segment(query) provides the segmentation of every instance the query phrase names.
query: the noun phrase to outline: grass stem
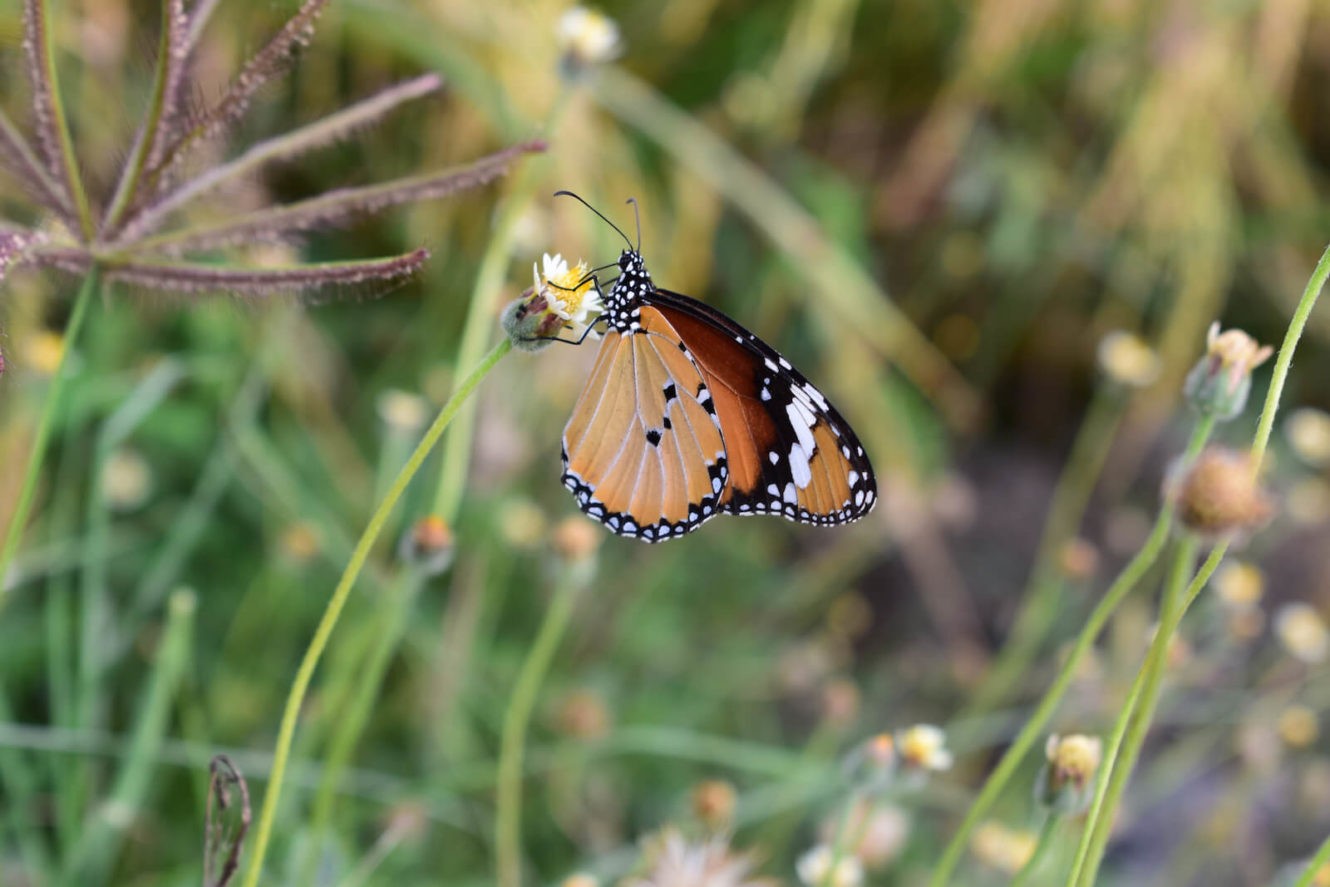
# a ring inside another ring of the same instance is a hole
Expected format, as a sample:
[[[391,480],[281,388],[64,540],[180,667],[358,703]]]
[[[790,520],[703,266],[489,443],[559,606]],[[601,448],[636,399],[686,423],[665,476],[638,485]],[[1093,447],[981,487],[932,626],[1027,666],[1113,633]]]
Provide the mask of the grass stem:
[[[374,512],[361,536],[324,612],[299,666],[285,705],[274,753],[272,770],[255,832],[253,850],[242,887],[254,887],[258,884],[271,836],[299,713],[315,669],[336,625],[351,590],[364,567],[375,542],[401,496],[443,433],[479,384],[504,355],[511,350],[511,341],[505,338],[491,350],[460,385],[442,409]]]

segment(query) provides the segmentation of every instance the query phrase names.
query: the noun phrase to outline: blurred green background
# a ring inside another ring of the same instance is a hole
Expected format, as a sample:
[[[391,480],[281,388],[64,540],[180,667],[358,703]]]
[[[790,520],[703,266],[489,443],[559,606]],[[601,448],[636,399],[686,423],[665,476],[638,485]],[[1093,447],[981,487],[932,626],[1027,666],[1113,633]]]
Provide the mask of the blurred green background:
[[[778,347],[834,400],[858,430],[880,473],[884,501],[868,521],[836,531],[724,518],[682,541],[656,547],[596,534],[592,579],[538,697],[528,753],[522,840],[530,883],[557,883],[581,869],[613,882],[637,866],[637,840],[670,821],[701,829],[689,795],[700,779],[727,779],[738,791],[733,837],[767,876],[795,883],[794,862],[849,793],[837,762],[864,737],[921,721],[947,726],[958,765],[898,800],[910,835],[868,882],[915,885],[926,875],[976,786],[1116,567],[1141,544],[1162,475],[1189,428],[1178,389],[1215,319],[1276,344],[1330,228],[1330,5],[1323,1],[979,0],[605,3],[622,32],[622,58],[580,78],[560,77],[559,3],[334,1],[290,76],[270,84],[218,157],[427,70],[442,73],[447,87],[370,130],[266,174],[230,199],[282,201],[455,164],[537,136],[550,144],[497,184],[312,235],[301,244],[250,248],[328,260],[432,249],[426,273],[397,289],[252,300],[115,290],[93,307],[0,628],[0,884],[197,884],[209,757],[227,751],[261,798],[280,711],[300,654],[374,504],[455,380],[469,311],[496,342],[498,310],[522,289],[542,251],[601,264],[617,256],[616,234],[554,189],[574,189],[628,230],[638,198],[644,250],[657,282],[714,304]],[[429,462],[353,595],[306,705],[266,883],[296,883],[313,857],[318,883],[492,884],[494,771],[504,707],[567,560],[555,544],[580,517],[559,481],[559,436],[595,347],[508,356],[482,384],[450,572],[408,592],[397,579],[395,538],[432,505],[440,458]],[[1325,447],[1277,438],[1271,479],[1285,509],[1242,553],[1268,592],[1242,626],[1219,599],[1197,608],[1109,860],[1105,884],[1265,884],[1330,830],[1330,752],[1315,726],[1330,705],[1324,671],[1288,652],[1263,618],[1291,600],[1330,606]],[[85,0],[54,5],[59,60],[82,166],[91,182],[114,182],[150,88],[157,7],[140,0]],[[10,518],[76,279],[28,270],[0,290],[0,527]],[[1104,732],[1148,644],[1152,603],[1141,593],[1120,613],[1057,721],[1059,731]],[[195,73],[205,99],[293,12],[292,4],[225,0],[209,25]],[[1329,313],[1314,313],[1284,397],[1290,406],[1330,405]],[[1106,381],[1094,358],[1101,338],[1118,328],[1139,333],[1158,353],[1158,380],[1137,389]],[[991,667],[1027,594],[1042,537],[1045,589],[1027,665],[994,690]],[[310,826],[312,800],[357,688],[372,695],[322,834]],[[15,120],[28,121],[18,3],[0,0],[0,100]],[[1043,523],[1088,416],[1092,499],[1064,525]],[[162,670],[164,625],[173,602],[190,624],[157,724],[143,706]],[[475,287],[497,226],[513,234],[500,291]],[[1011,791],[995,817],[1015,830],[1035,823],[1028,794]],[[957,883],[1006,883],[1011,874],[979,852]],[[0,179],[0,211],[17,222],[34,221],[15,182]],[[1250,440],[1255,408],[1220,434],[1236,447]],[[1312,714],[1311,731],[1288,728],[1290,709]],[[362,681],[378,650],[382,681]]]

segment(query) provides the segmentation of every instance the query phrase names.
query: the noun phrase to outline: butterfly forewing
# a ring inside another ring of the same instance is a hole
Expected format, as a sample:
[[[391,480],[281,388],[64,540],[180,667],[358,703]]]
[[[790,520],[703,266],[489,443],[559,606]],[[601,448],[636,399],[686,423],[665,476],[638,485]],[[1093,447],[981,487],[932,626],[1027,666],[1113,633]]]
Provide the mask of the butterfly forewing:
[[[691,531],[718,512],[727,477],[725,447],[702,375],[663,321],[655,331],[643,327],[634,332],[609,331],[564,432],[564,484],[573,492],[582,510],[619,534],[656,542]]]
[[[725,512],[743,515],[772,514],[811,524],[833,525],[856,520],[871,510],[877,498],[872,470],[858,438],[824,395],[771,347],[717,311],[684,295],[657,289],[646,299],[677,332],[710,388],[726,445],[729,484],[720,503]]]

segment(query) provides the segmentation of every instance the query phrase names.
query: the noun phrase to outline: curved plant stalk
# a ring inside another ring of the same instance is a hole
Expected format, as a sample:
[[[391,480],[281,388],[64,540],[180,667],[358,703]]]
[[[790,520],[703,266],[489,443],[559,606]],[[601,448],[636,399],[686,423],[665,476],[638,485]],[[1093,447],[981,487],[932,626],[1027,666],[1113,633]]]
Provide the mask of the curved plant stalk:
[[[1159,623],[1144,662],[1133,684],[1128,704],[1124,705],[1113,727],[1099,774],[1093,803],[1089,812],[1068,883],[1073,885],[1083,883],[1093,884],[1111,831],[1115,813],[1130,775],[1137,761],[1157,705],[1167,664],[1168,651],[1190,595],[1184,593],[1186,578],[1194,563],[1197,543],[1194,537],[1188,536],[1179,541],[1161,599]]]
[[[520,887],[522,878],[521,831],[522,780],[526,733],[538,692],[568,625],[578,594],[587,584],[588,575],[576,565],[565,565],[552,601],[548,607],[534,643],[523,665],[504,718],[498,767],[495,824],[496,881],[499,887]]]
[[[1019,767],[1025,756],[1040,738],[1070,685],[1082,659],[1117,608],[1153,565],[1167,541],[1172,526],[1173,508],[1165,504],[1143,546],[1112,583],[1087,620],[1056,677],[1035,710],[1001,758],[947,846],[929,882],[930,887],[942,887],[947,884],[975,828],[992,807]],[[1213,428],[1213,420],[1202,419],[1194,429],[1186,451],[1186,458],[1192,458],[1203,448]]]
[[[44,408],[40,418],[14,512],[10,519],[3,546],[0,550],[0,611],[8,600],[8,573],[23,533],[44,462],[48,443],[55,417],[64,398],[64,392],[69,372],[68,364],[91,303],[100,291],[100,268],[93,266],[84,278],[63,335],[63,348],[61,358],[49,385]]]
[[[511,341],[505,338],[489,352],[457,389],[442,409],[370,518],[336,587],[300,664],[287,699],[275,748],[272,768],[255,834],[254,851],[248,865],[243,883],[244,887],[257,887],[269,843],[300,710],[316,667],[355,583],[366,562],[375,542],[403,493],[445,430],[474,390],[501,358],[511,350]]]

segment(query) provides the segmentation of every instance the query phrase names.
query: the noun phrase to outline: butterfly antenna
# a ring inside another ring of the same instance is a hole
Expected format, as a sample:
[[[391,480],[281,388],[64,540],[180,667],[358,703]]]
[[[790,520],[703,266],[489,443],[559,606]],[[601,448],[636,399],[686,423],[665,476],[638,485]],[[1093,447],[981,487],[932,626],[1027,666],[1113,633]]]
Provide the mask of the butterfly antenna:
[[[581,203],[602,219],[622,237],[631,250],[633,245],[625,233],[602,213],[577,194],[567,190],[555,191],[554,196],[566,196],[571,197]]]
[[[640,255],[641,249],[641,229],[638,202],[635,197],[630,197],[626,202],[632,205],[634,210],[635,223],[637,236],[637,246],[636,250]]]

